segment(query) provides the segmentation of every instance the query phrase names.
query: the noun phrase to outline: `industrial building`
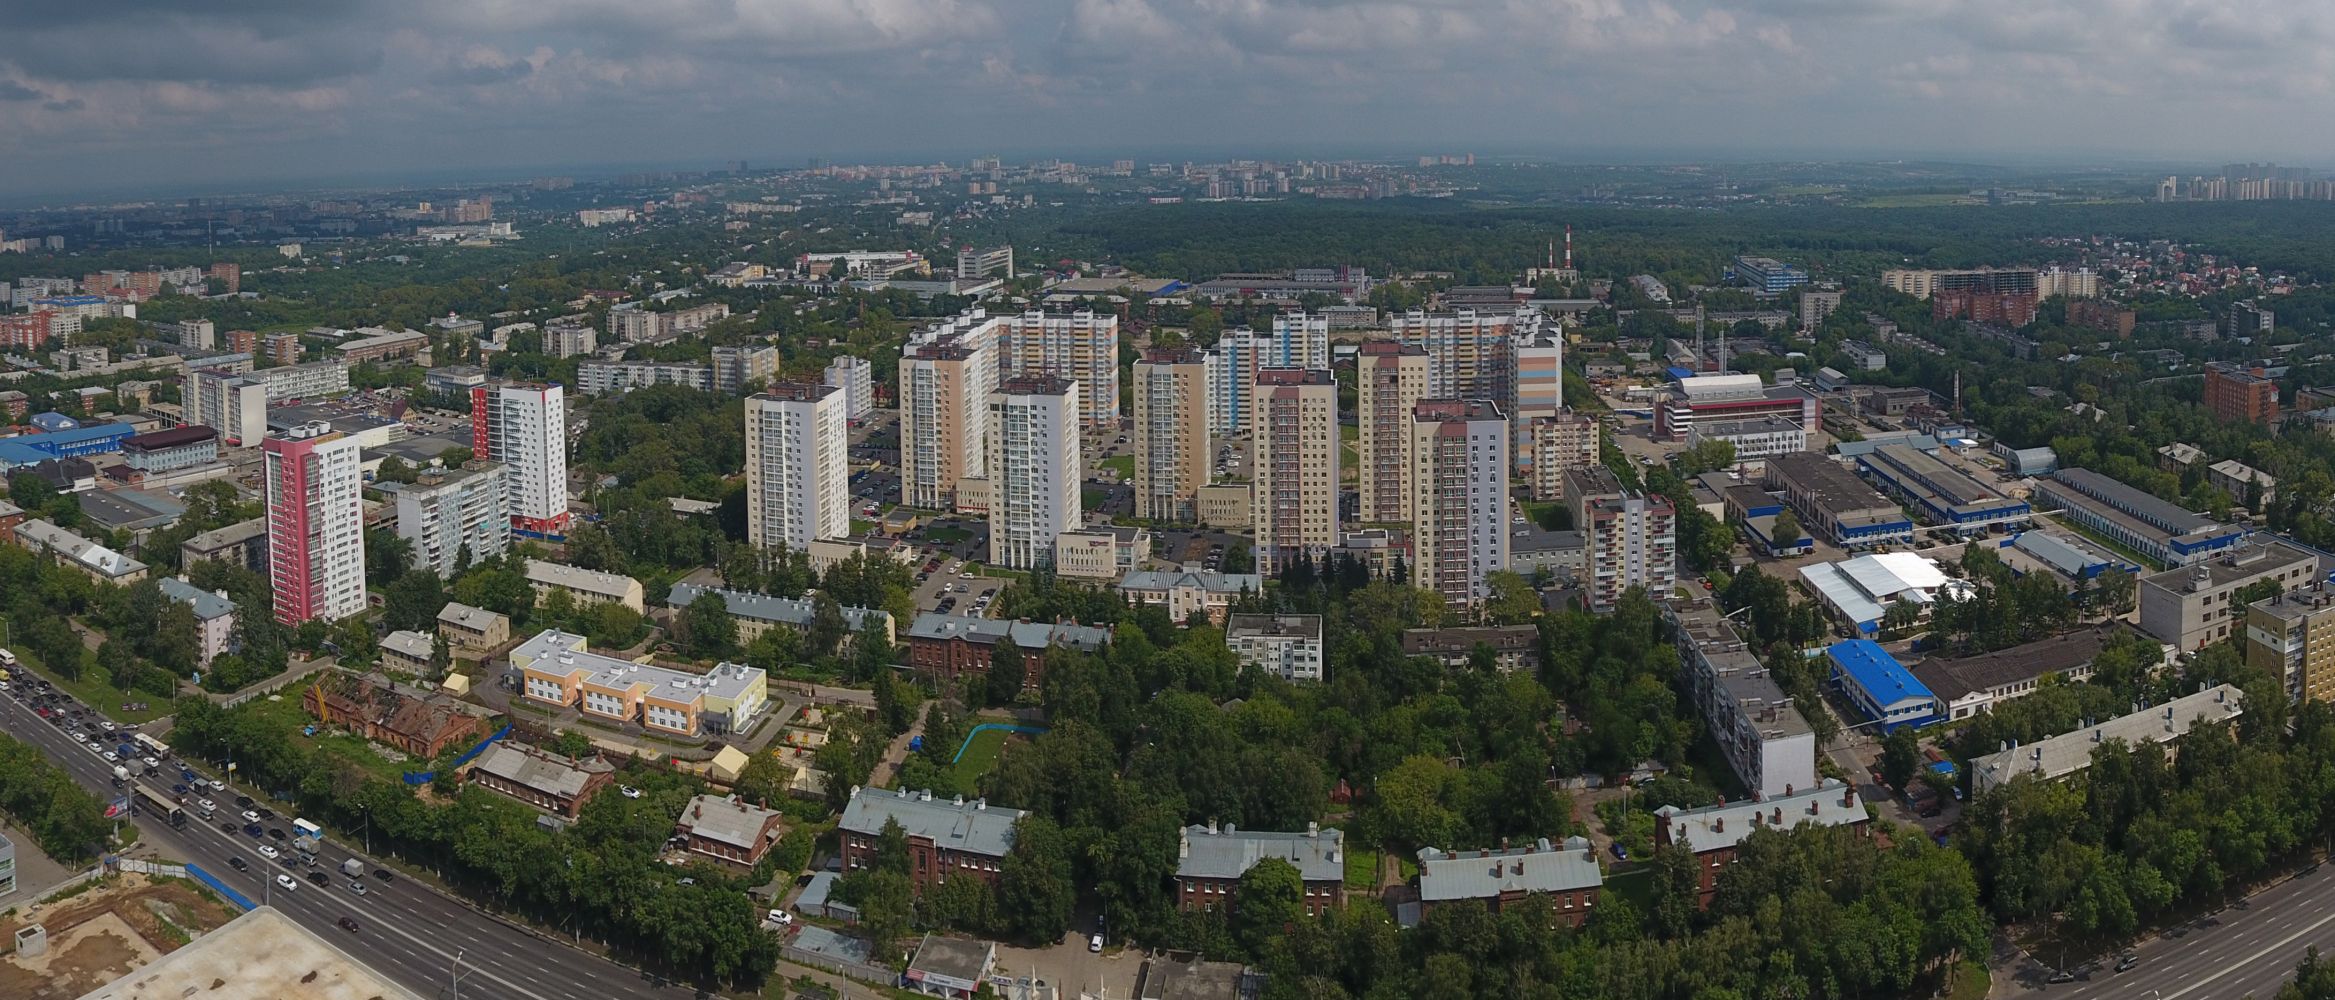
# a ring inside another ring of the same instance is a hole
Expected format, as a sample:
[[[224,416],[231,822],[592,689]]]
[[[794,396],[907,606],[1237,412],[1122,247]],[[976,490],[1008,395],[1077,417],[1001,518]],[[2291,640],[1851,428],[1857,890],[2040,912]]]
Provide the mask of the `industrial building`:
[[[1858,469],[1886,492],[1905,502],[1933,524],[1952,527],[1966,534],[1997,526],[2013,526],[2025,523],[2032,516],[2028,502],[2006,497],[1966,473],[1929,454],[1899,443],[1883,446],[1856,459]]]
[[[2249,533],[2241,526],[2225,525],[2113,479],[2085,469],[2060,469],[2049,477],[2035,481],[2034,498],[2058,507],[2061,516],[2159,563],[2171,566],[2184,566],[2204,561],[2240,545]]]
[[[1766,462],[1764,487],[1781,493],[1797,515],[1804,530],[1840,548],[1853,550],[1883,545],[1909,543],[1913,537],[1913,521],[1905,512],[1844,466],[1824,456],[1804,452],[1774,456]]]

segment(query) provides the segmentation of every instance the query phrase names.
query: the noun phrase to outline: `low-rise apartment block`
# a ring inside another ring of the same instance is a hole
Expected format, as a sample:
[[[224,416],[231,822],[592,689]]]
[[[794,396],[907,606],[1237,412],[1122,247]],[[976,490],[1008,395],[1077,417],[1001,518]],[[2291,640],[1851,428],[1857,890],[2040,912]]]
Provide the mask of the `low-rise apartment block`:
[[[574,819],[592,798],[612,785],[615,766],[596,756],[574,759],[562,757],[535,748],[507,740],[493,743],[463,771],[467,780],[548,812]]]
[[[554,591],[566,592],[579,606],[615,602],[645,614],[645,592],[641,582],[622,575],[589,570],[543,560],[529,559],[526,565],[526,576],[540,597],[547,597]]]
[[[1111,640],[1109,631],[1085,625],[1009,621],[983,617],[921,613],[908,631],[909,665],[921,673],[947,683],[967,675],[987,675],[997,643],[1009,642],[1022,652],[1026,688],[1037,688],[1043,681],[1046,651],[1057,645],[1086,652],[1099,650]]]
[[[1808,825],[1853,827],[1866,832],[1871,826],[1865,804],[1853,789],[1835,779],[1825,779],[1819,785],[1787,795],[1687,809],[1667,805],[1657,810],[1656,850],[1690,850],[1695,857],[1702,903],[1707,905],[1716,888],[1721,871],[1732,863],[1742,842],[1759,829],[1784,830]]]
[[[1188,826],[1181,832],[1176,876],[1178,908],[1188,910],[1235,907],[1241,878],[1254,866],[1267,858],[1280,858],[1296,869],[1304,883],[1303,900],[1308,916],[1318,916],[1345,902],[1343,832],[1310,824],[1304,833],[1241,831],[1229,823],[1221,827],[1213,824]]]
[[[1594,849],[1586,839],[1575,836],[1555,845],[1545,838],[1517,848],[1448,851],[1430,846],[1418,851],[1419,871],[1415,879],[1415,902],[1397,904],[1397,923],[1413,927],[1439,907],[1470,900],[1479,901],[1494,914],[1536,893],[1548,897],[1554,916],[1577,928],[1598,904],[1604,875]]]
[[[677,612],[704,595],[711,594],[721,599],[737,626],[740,644],[749,643],[771,629],[782,627],[798,633],[808,632],[814,619],[816,606],[812,599],[790,599],[755,593],[689,584],[675,584],[666,603]],[[889,611],[843,606],[841,610],[847,631],[853,635],[873,627],[888,645],[896,641],[895,625]]]
[[[2219,684],[2139,711],[2035,742],[2004,749],[1969,761],[1972,794],[1981,794],[2026,774],[2048,782],[2089,768],[2096,748],[2110,740],[2119,740],[2132,747],[2145,743],[2168,743],[2181,739],[2198,725],[2228,722],[2243,714],[2244,693],[2232,684]]]
[[[936,800],[930,791],[903,791],[855,787],[838,823],[842,864],[846,871],[872,866],[887,823],[897,823],[907,836],[911,883],[919,894],[953,877],[971,877],[996,885],[1013,842],[1015,824],[1026,814],[1020,810],[989,806],[985,800]]]
[[[1776,797],[1816,788],[1818,779],[1816,756],[1818,748],[1813,729],[1794,703],[1715,606],[1705,601],[1665,605],[1690,699],[1698,706],[1717,745],[1745,787],[1758,795]]]
[[[1404,656],[1428,656],[1448,668],[1467,667],[1479,646],[1490,649],[1500,670],[1537,669],[1540,661],[1539,634],[1536,625],[1509,625],[1505,626],[1461,626],[1405,629],[1401,637]]]
[[[507,616],[456,602],[448,602],[438,615],[439,631],[455,654],[484,655],[508,643],[510,639],[510,621]]]
[[[181,578],[163,577],[156,581],[164,597],[190,606],[196,621],[196,631],[200,652],[198,665],[206,669],[217,656],[229,650],[237,608],[224,591],[205,591],[195,587]]]
[[[687,850],[692,854],[740,867],[751,868],[757,865],[782,836],[785,826],[783,813],[747,803],[737,796],[724,797],[702,794],[692,798],[676,822],[675,833],[684,840]]]
[[[1243,665],[1291,681],[1322,681],[1324,674],[1323,615],[1245,615],[1230,615],[1226,628],[1226,641]]]
[[[640,725],[652,731],[693,736],[708,732],[738,733],[748,731],[767,706],[767,677],[763,669],[724,662],[703,675],[616,659],[587,651],[585,637],[547,629],[513,649],[510,659],[524,697],[540,703],[575,708],[598,719]]]
[[[1054,570],[1058,576],[1091,580],[1117,579],[1151,557],[1152,534],[1144,528],[1106,524],[1066,530],[1056,534],[1054,542]]]

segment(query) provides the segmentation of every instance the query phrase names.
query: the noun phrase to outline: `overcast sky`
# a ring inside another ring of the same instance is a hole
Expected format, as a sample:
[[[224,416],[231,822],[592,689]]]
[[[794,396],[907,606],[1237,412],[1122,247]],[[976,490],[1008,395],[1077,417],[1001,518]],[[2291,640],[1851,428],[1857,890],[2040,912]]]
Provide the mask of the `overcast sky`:
[[[0,29],[0,194],[73,193],[135,188],[198,192],[272,180],[513,171],[576,165],[878,158],[924,160],[1056,150],[1106,160],[1116,151],[1238,148],[1263,157],[1350,151],[1503,151],[1586,158],[1614,149],[1679,155],[1953,155],[1959,159],[2106,157],[2319,162],[2328,151],[2335,65],[2335,4],[2283,0],[825,0],[10,0]]]

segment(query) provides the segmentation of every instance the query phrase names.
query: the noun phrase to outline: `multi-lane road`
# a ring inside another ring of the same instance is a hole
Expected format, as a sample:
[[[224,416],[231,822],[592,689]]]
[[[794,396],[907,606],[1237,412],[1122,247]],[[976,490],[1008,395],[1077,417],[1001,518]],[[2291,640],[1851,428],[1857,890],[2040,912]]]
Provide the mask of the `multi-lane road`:
[[[2114,955],[2101,960],[2084,979],[2072,983],[2043,984],[2044,972],[2031,962],[2021,963],[2015,996],[2049,1000],[2232,1000],[2273,997],[2311,946],[2335,952],[2335,869],[2302,874],[2274,885],[2220,911],[2174,927],[2129,949],[2138,963],[2126,972],[2113,972]],[[2006,995],[1998,977],[1997,997]],[[2053,960],[2056,956],[2040,955],[2036,959]]]
[[[355,895],[338,869],[343,859],[359,858],[368,873],[383,864],[342,843],[327,841],[316,868],[288,869],[262,858],[256,850],[262,841],[222,831],[216,823],[234,816],[233,795],[253,793],[249,788],[211,795],[220,805],[218,820],[205,822],[189,810],[186,827],[175,829],[155,817],[138,816],[141,840],[161,858],[194,863],[255,902],[273,906],[316,933],[328,937],[381,974],[427,997],[448,997],[460,958],[460,997],[503,1000],[595,1000],[603,997],[692,998],[691,990],[648,982],[643,973],[486,915],[426,885],[400,877],[384,882],[366,874],[367,895]],[[21,686],[0,699],[0,729],[39,747],[84,786],[108,801],[121,794],[111,788],[111,766],[20,701]],[[298,887],[288,892],[273,883],[277,873],[291,874]],[[332,884],[320,887],[306,880],[307,871],[325,871]],[[243,857],[250,868],[237,873],[228,862],[231,857]],[[359,926],[353,934],[337,925],[345,917]],[[272,824],[288,828],[291,817],[280,815]]]

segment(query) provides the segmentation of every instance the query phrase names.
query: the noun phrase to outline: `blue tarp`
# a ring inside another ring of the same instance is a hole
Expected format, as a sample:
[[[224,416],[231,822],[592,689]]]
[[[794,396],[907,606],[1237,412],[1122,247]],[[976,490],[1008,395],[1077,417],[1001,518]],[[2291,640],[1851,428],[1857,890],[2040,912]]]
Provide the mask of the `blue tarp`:
[[[513,731],[509,724],[483,740],[456,758],[449,764],[449,768],[457,768],[473,759],[493,743],[509,735]],[[403,774],[404,782],[410,785],[427,784],[435,779],[436,772],[416,772],[408,771]]]

